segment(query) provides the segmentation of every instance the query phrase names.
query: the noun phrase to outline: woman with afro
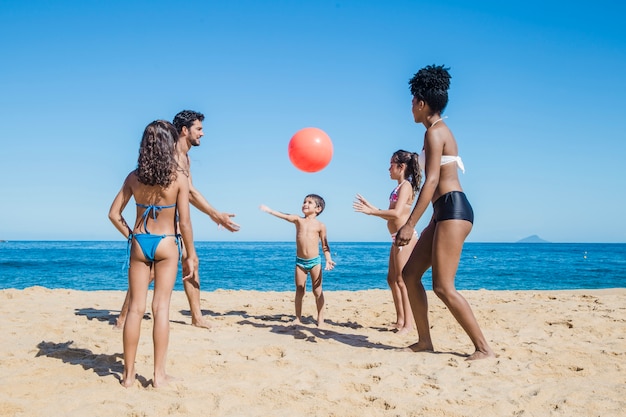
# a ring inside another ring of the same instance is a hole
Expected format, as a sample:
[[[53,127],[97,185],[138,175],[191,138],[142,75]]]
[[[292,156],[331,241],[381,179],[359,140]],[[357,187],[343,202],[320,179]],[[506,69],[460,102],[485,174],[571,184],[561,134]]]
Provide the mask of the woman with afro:
[[[399,246],[404,246],[410,241],[417,223],[432,201],[433,216],[421,235],[403,271],[403,277],[405,281],[414,318],[418,332],[418,341],[407,348],[412,352],[433,351],[428,316],[428,300],[421,278],[428,268],[432,267],[433,292],[442,300],[470,338],[476,351],[467,357],[468,361],[496,356],[487,342],[467,301],[455,288],[455,278],[464,242],[472,229],[473,221],[472,208],[464,193],[459,180],[458,169],[464,170],[455,138],[443,119],[442,114],[448,102],[448,91],[451,77],[446,67],[431,65],[419,70],[409,82],[412,97],[412,111],[415,122],[423,124],[426,129],[423,147],[420,157],[420,167],[425,171],[425,179],[414,208],[406,224],[398,230],[395,243]]]

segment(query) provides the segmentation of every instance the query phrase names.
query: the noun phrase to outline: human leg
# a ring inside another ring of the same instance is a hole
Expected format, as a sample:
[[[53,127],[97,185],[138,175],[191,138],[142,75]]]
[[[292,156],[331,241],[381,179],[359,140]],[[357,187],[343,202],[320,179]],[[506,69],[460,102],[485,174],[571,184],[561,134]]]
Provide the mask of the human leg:
[[[496,356],[488,345],[469,304],[466,300],[455,288],[455,278],[464,242],[471,230],[473,224],[464,220],[446,220],[438,222],[433,241],[433,263],[432,267],[433,283],[433,291],[441,299],[470,338],[476,350],[468,359],[477,359]]]
[[[399,334],[404,334],[410,332],[414,327],[414,320],[410,302],[406,285],[402,275],[402,271],[408,260],[417,242],[417,233],[415,233],[407,245],[404,246],[401,251],[399,247],[392,247],[392,259],[389,260],[393,265],[393,276],[398,297],[400,313],[398,325]]]
[[[302,305],[303,299],[305,292],[306,286],[307,272],[300,267],[296,266],[295,269],[295,284],[296,288],[295,299],[295,313],[296,317],[294,323],[301,324]]]
[[[154,365],[153,386],[157,388],[166,384],[171,378],[166,373],[166,360],[169,341],[170,325],[169,317],[170,313],[170,306],[172,291],[175,283],[178,270],[178,257],[177,248],[174,243],[168,242],[163,242],[159,247],[157,251],[157,256],[162,255],[163,257],[156,261],[154,265],[155,274],[153,299],[152,304],[152,310],[154,318],[153,331],[154,357]]]
[[[123,329],[124,327],[125,321],[127,316],[130,299],[130,294],[129,290],[127,290],[123,304],[120,310],[120,313],[118,317],[114,326],[117,329]]]
[[[316,303],[317,313],[317,327],[324,327],[324,307],[325,301],[322,286],[322,276],[323,274],[321,264],[319,264],[314,267],[310,270],[312,285],[312,291],[314,295]]]
[[[388,265],[387,283],[391,291],[393,301],[396,314],[396,320],[394,326],[398,330],[404,327],[405,317],[403,314],[402,303],[402,295],[399,287],[397,284],[397,274],[401,274],[401,270],[397,272],[394,253],[398,251],[398,248],[392,245],[390,251]]]
[[[192,326],[209,329],[213,326],[203,317],[200,302],[200,292],[199,265],[196,263],[193,278],[185,279],[183,282],[183,287],[190,307],[191,321]],[[184,245],[182,258],[186,260],[187,254]]]
[[[189,303],[191,316],[191,322],[192,326],[209,329],[213,328],[211,324],[202,314],[200,302],[200,288],[198,267],[196,265],[196,269],[192,278],[184,280],[183,283],[184,290]]]
[[[129,300],[128,304],[127,315],[123,329],[124,369],[121,383],[125,387],[129,387],[134,384],[136,375],[135,368],[136,353],[140,335],[141,325],[146,306],[146,300],[150,278],[150,264],[143,261],[142,256],[138,257],[131,255],[130,264],[128,272],[129,282],[128,296]]]
[[[413,317],[418,333],[418,342],[412,345],[407,348],[414,352],[427,351],[433,351],[433,345],[430,333],[428,314],[428,301],[426,292],[421,280],[423,275],[431,265],[432,242],[435,228],[435,224],[432,222],[425,228],[410,254],[402,271],[402,276],[406,286],[409,302]]]
[[[130,299],[130,294],[129,290],[127,290],[123,304],[120,310],[120,314],[116,320],[116,325],[115,323],[114,328],[119,329],[123,329],[128,312],[128,310]],[[152,264],[150,271],[150,282],[154,281],[154,269]]]

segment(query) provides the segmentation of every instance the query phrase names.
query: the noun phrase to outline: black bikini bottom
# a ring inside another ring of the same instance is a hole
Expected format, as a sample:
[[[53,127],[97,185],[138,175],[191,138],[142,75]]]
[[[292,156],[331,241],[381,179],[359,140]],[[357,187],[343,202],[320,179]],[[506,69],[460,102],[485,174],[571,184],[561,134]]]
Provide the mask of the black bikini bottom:
[[[473,224],[474,217],[473,210],[465,194],[460,191],[453,191],[440,196],[433,204],[433,216],[435,223],[439,221],[458,219],[459,220],[466,220]]]

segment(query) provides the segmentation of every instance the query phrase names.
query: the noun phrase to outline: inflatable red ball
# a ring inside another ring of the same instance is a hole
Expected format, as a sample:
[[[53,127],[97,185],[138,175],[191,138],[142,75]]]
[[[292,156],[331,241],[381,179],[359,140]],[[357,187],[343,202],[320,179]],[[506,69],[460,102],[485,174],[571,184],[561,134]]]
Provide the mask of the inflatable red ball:
[[[309,127],[300,130],[294,134],[289,143],[288,150],[289,157],[293,165],[302,171],[311,173],[319,171],[326,167],[332,159],[333,151],[333,146],[329,137],[325,132],[317,128]]]

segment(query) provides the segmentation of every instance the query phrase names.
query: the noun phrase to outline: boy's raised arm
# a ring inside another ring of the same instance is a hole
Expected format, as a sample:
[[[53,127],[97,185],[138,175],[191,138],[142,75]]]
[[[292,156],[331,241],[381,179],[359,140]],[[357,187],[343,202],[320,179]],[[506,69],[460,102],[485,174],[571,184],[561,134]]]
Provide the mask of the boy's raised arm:
[[[279,212],[272,209],[267,206],[263,204],[259,206],[260,210],[282,219],[293,223],[294,222],[298,219],[298,216],[296,215]]]

